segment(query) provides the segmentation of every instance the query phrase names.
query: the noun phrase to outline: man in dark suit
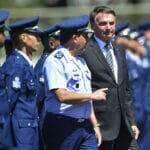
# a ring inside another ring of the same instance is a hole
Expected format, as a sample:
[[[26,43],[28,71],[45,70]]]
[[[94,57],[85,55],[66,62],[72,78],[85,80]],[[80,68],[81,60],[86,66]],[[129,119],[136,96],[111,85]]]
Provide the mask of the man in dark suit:
[[[128,79],[128,73],[126,65],[125,53],[122,47],[119,47],[115,42],[115,36],[116,16],[115,12],[111,8],[103,6],[99,6],[94,8],[94,9],[90,14],[90,20],[91,26],[94,31],[93,35],[87,44],[84,51],[83,55],[92,74],[92,86],[93,90],[100,88],[108,88],[107,99],[108,100],[104,101],[94,102],[94,107],[98,120],[101,125],[100,127],[102,134],[102,143],[100,147],[101,150],[125,150],[132,149],[136,150],[137,148],[135,140],[138,138],[139,131],[136,125],[133,112],[132,103],[132,99],[129,86]]]

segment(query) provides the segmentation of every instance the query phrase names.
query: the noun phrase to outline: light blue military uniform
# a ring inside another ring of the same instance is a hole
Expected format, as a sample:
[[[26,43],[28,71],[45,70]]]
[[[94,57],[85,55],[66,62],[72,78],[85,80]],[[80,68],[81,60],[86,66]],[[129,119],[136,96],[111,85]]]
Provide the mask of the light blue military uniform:
[[[46,77],[46,84],[47,82],[46,89],[46,101],[45,108],[47,112],[51,112],[68,116],[75,118],[89,118],[89,114],[91,113],[91,102],[87,102],[80,104],[74,105],[62,103],[60,103],[52,90],[53,89],[60,88],[64,88],[70,91],[72,91],[82,93],[87,93],[91,92],[91,85],[90,81],[91,77],[90,72],[86,65],[85,61],[80,57],[72,57],[69,51],[66,49],[62,47],[51,54],[46,60],[44,65],[44,69]],[[81,30],[85,31],[88,23],[89,21],[89,17],[85,15],[81,16],[75,18],[67,19],[57,25],[60,30],[60,36],[67,32],[71,32],[79,30],[80,32]],[[53,100],[47,100],[49,99],[55,99]]]
[[[61,47],[49,55],[46,60],[44,64],[45,81],[46,89],[45,109],[46,113],[44,120],[43,127],[43,137],[46,144],[46,150],[52,149],[55,150],[78,150],[83,148],[83,147],[87,150],[95,150],[98,148],[97,145],[94,131],[91,123],[89,119],[91,114],[92,108],[92,104],[91,100],[85,102],[73,104],[60,102],[60,101],[56,95],[54,89],[65,89],[68,91],[78,93],[91,93],[91,74],[86,64],[85,60],[78,55],[73,57],[69,51],[69,50],[64,47]],[[80,16],[69,19],[65,20],[58,25],[60,29],[60,35],[62,40],[64,34],[67,34],[79,32],[84,32],[80,29],[87,27],[89,20],[88,16]]]
[[[80,126],[80,121],[82,126],[82,124],[84,120],[89,118],[91,113],[92,105],[91,101],[89,101],[77,104],[72,104],[60,103],[60,102],[54,93],[53,89],[62,88],[63,88],[69,91],[83,93],[91,93],[91,74],[84,60],[80,57],[75,57],[77,58],[72,57],[68,50],[64,48],[61,48],[52,53],[46,60],[44,67],[46,75],[46,90],[45,109],[46,113],[51,113],[55,115],[53,116],[61,115],[57,117],[59,118],[60,116],[60,123],[56,123],[53,127],[53,119],[52,121],[52,125],[49,125],[49,128],[52,128],[56,135],[50,135],[55,139],[62,141],[62,139],[64,140],[62,144],[59,143],[57,146],[60,147],[62,146],[62,150],[67,150],[68,146],[69,143],[70,147],[70,150],[73,150],[73,148],[76,144],[78,150],[78,143],[80,148],[80,143],[79,139],[83,140],[88,136]],[[61,116],[66,116],[67,118],[74,118],[73,121],[76,117],[77,122],[79,125],[74,125],[74,131],[71,130],[73,129],[69,126],[72,126],[72,119],[68,122],[68,128],[65,124],[65,120],[67,120],[68,119],[61,120]],[[60,134],[57,134],[57,130],[56,132],[54,128],[58,129],[60,127],[57,126],[61,126],[60,128],[65,128],[62,133],[60,130]],[[69,132],[73,132],[65,139],[65,141],[63,136]],[[96,141],[91,143],[94,145],[94,149],[97,144]],[[55,146],[51,145],[53,146],[51,148],[55,150]],[[87,127],[90,125],[86,125]],[[90,131],[86,130],[89,132],[92,132]]]
[[[53,89],[62,88],[66,89],[69,91],[77,92],[82,93],[91,93],[91,81],[90,83],[91,76],[90,72],[83,58],[79,57],[72,57],[68,50],[64,48],[60,48],[51,54],[46,60],[44,66],[44,68],[46,76],[46,84],[47,82],[46,91],[46,95],[45,110],[48,112],[52,112],[57,114],[61,114],[67,116],[69,116],[75,118],[89,118],[91,111],[91,102],[86,102],[74,105],[71,104],[61,103],[60,102],[54,94]]]
[[[7,83],[9,99],[12,115],[12,119],[13,131],[17,147],[15,148],[18,150],[38,150],[39,145],[38,144],[38,116],[36,100],[36,88],[37,80],[34,71],[32,62],[27,55],[23,52],[17,49],[15,49],[15,51],[8,57],[6,62],[5,65],[8,69],[7,70]],[[33,17],[31,18],[25,19],[17,21],[9,26],[11,30],[11,35],[13,38],[13,33],[18,31],[16,30],[18,30],[26,32],[36,32],[32,27],[38,24],[39,17]]]

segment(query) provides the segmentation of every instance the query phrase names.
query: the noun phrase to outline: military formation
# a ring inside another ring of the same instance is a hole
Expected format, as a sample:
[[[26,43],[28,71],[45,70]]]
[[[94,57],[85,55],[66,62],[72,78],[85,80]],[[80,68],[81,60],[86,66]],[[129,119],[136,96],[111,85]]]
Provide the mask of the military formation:
[[[36,16],[16,20],[7,26],[6,22],[10,15],[9,11],[4,9],[0,9],[0,45],[5,51],[5,61],[0,67],[0,150],[96,150],[150,150],[150,131],[149,127],[150,119],[150,78],[149,74],[150,70],[150,21],[140,23],[135,27],[130,26],[129,22],[116,23],[116,14],[112,9],[106,6],[98,6],[93,9],[89,15],[83,15],[63,20],[42,30],[38,26],[40,17]],[[33,53],[37,51],[43,51],[36,64],[33,63]],[[9,35],[4,35],[6,30]],[[91,28],[88,27],[90,22]]]

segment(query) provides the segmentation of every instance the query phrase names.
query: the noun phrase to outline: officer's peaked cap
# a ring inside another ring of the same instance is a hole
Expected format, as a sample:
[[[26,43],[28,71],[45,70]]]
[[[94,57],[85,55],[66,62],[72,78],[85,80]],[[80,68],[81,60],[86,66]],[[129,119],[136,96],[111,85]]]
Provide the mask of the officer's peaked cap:
[[[0,11],[0,28],[3,28],[5,26],[5,22],[7,18],[8,18],[10,14],[9,11],[2,9]]]
[[[62,33],[64,31],[79,32],[87,32],[87,28],[89,21],[89,16],[85,15],[81,15],[83,16],[79,16],[67,19],[59,23],[58,22],[58,27]]]
[[[123,30],[129,27],[129,22],[126,22],[122,23],[117,23],[116,26],[116,32],[117,34]]]
[[[34,17],[27,18],[19,20],[18,20],[10,25],[9,28],[10,28],[10,32],[23,31],[29,32],[40,33],[38,32],[42,33],[38,30],[38,26],[37,25],[39,21],[39,17],[38,16],[34,16]]]
[[[42,33],[43,37],[45,35],[50,37],[53,36],[59,36],[59,29],[57,25],[55,24],[56,25],[48,26]]]

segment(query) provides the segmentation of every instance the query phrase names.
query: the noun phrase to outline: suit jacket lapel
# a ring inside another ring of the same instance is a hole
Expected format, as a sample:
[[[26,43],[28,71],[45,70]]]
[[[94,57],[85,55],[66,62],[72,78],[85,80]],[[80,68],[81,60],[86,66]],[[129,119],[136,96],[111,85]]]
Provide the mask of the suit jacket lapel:
[[[100,62],[102,65],[103,63],[103,65],[106,69],[114,81],[116,82],[115,79],[114,75],[108,63],[107,62],[106,58],[105,57],[102,52],[102,51],[99,47],[97,43],[93,37],[92,41],[93,40],[92,46],[93,48],[93,52]]]

